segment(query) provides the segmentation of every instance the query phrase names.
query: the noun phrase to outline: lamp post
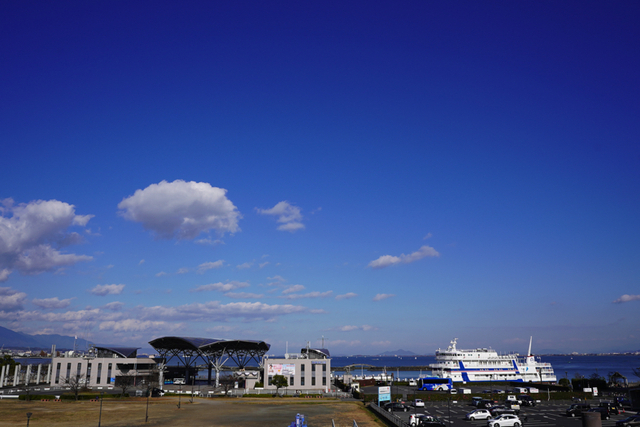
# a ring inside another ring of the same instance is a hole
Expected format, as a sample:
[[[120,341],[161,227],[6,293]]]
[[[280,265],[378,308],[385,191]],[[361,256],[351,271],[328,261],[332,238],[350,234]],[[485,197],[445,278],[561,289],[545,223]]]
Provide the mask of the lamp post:
[[[29,412],[25,415],[27,415],[27,427],[29,426],[30,418],[33,415],[31,414],[33,413]]]
[[[101,417],[102,407],[103,399],[104,391],[100,392],[100,407],[99,418],[99,422],[98,427],[102,426],[101,425]]]
[[[149,387],[149,383],[147,386],[147,401],[146,408],[145,423],[149,422],[148,421],[148,417],[149,399],[153,389]]]
[[[180,384],[179,391],[179,398],[178,409],[182,408],[181,407],[181,398],[182,384]]]

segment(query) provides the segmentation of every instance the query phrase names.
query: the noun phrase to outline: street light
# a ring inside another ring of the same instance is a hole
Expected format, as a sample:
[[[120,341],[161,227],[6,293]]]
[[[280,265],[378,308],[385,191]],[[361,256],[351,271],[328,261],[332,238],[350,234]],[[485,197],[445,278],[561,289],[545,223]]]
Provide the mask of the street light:
[[[148,383],[147,388],[147,403],[146,408],[145,423],[149,422],[148,421],[148,417],[149,399],[153,389],[149,387],[151,386]]]
[[[100,407],[99,418],[99,422],[98,427],[102,426],[101,425],[101,417],[102,407],[103,399],[104,391],[100,392]]]
[[[32,414],[33,413],[29,412],[25,415],[27,415],[27,427],[29,426],[30,416],[31,418]]]

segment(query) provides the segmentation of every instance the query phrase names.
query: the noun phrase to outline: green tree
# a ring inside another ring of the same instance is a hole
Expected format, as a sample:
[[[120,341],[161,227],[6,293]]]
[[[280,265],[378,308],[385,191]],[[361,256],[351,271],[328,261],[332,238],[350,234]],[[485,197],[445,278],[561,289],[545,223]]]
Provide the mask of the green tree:
[[[570,382],[567,378],[562,378],[558,381],[559,385],[566,387],[570,387],[571,383]]]
[[[287,387],[288,386],[288,382],[286,377],[282,375],[274,375],[271,381],[272,385],[276,386],[276,394],[279,394],[279,389],[283,387]]]

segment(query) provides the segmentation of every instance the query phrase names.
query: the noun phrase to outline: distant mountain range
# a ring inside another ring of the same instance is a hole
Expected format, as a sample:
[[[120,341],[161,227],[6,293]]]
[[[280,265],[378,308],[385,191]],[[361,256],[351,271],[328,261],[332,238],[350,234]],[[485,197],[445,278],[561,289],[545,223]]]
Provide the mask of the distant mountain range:
[[[5,349],[13,349],[50,350],[54,343],[57,350],[69,350],[74,349],[74,340],[75,342],[75,348],[84,350],[90,346],[90,342],[81,338],[76,339],[72,336],[65,336],[56,334],[46,335],[32,335],[16,332],[0,326],[0,346]]]
[[[406,350],[399,349],[394,351],[389,351],[378,354],[378,356],[416,356],[417,354],[413,352]]]

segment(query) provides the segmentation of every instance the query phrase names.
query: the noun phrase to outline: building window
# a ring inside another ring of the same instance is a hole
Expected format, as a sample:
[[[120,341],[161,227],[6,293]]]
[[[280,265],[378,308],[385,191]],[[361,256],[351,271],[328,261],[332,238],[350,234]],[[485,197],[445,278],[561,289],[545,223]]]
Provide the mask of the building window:
[[[100,384],[101,382],[101,377],[102,367],[102,363],[99,363],[98,366],[97,378],[97,382],[95,383]]]
[[[269,375],[271,376],[268,376],[268,384],[266,385],[272,385],[272,380],[273,376]]]
[[[69,380],[71,375],[71,363],[67,363],[67,368],[66,379]]]
[[[300,381],[300,385],[303,386],[305,385],[305,378],[306,377],[302,376]]]
[[[112,374],[112,363],[110,363],[109,362],[108,367],[107,384],[111,384]]]
[[[316,379],[314,375],[311,379],[311,385],[314,386],[316,385]]]
[[[326,386],[326,377],[323,377],[322,380],[322,385],[325,386]]]
[[[289,383],[290,386],[294,386],[295,385],[294,376],[290,376]]]
[[[86,384],[89,385],[90,383],[91,376],[92,364],[91,362],[88,362],[87,367]]]
[[[82,363],[80,362],[78,362],[77,367],[77,378],[80,378],[81,372]]]
[[[60,376],[61,363],[57,363],[56,367],[55,380],[55,384],[59,384]]]

